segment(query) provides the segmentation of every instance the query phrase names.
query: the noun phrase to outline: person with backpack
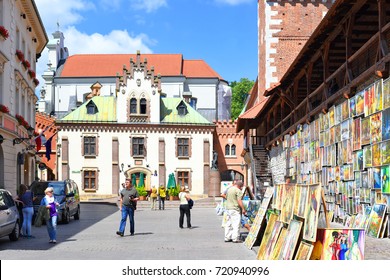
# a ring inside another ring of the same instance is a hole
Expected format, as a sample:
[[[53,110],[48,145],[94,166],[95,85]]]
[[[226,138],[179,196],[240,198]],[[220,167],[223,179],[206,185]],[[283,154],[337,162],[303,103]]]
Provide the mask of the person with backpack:
[[[191,217],[189,201],[191,200],[191,198],[189,194],[189,189],[186,185],[186,187],[182,187],[180,192],[179,195],[180,204],[179,209],[180,213],[179,222],[179,227],[182,228],[183,228],[184,219],[184,215],[186,215],[187,227],[188,229],[192,228],[191,223]]]
[[[158,190],[159,206],[159,210],[164,210],[165,208],[166,191],[166,190],[165,186],[161,185]]]

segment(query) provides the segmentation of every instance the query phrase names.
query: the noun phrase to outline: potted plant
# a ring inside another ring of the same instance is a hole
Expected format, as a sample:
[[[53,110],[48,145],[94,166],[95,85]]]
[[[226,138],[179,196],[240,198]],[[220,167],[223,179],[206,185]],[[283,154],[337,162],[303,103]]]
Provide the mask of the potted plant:
[[[30,69],[28,69],[28,75],[31,76],[29,77],[33,79],[37,76],[36,75],[35,71],[34,71]]]
[[[0,26],[0,36],[4,38],[5,41],[9,36],[9,33],[7,29],[3,26]]]
[[[168,193],[170,197],[170,200],[178,200],[178,196],[180,192],[180,185],[176,185],[176,187],[168,189]]]
[[[36,77],[35,79],[34,77],[33,82],[35,85],[36,86],[40,85],[39,84],[39,81]]]
[[[136,189],[139,195],[140,199],[141,200],[145,200],[147,195],[147,191],[146,191],[144,186],[143,185],[141,186],[136,186]]]

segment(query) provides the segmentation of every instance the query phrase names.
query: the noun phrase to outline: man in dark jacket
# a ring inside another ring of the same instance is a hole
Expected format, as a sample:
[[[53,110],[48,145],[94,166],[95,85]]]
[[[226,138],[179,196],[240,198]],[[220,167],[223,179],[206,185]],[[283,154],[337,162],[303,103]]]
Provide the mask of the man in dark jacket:
[[[138,193],[135,187],[132,186],[131,178],[127,178],[125,182],[125,189],[121,190],[120,197],[119,208],[121,212],[121,218],[119,230],[115,233],[123,238],[126,225],[127,216],[129,216],[130,224],[130,235],[133,236],[135,229],[134,212],[136,208],[136,204],[139,199]]]

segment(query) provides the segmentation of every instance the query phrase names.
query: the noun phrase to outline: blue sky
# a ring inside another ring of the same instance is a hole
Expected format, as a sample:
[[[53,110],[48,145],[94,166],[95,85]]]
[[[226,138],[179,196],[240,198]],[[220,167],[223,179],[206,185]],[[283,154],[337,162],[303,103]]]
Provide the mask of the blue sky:
[[[50,40],[59,22],[61,31],[64,32],[66,45],[71,55],[85,53],[134,53],[139,50],[143,53],[182,53],[185,59],[203,59],[228,82],[238,81],[242,78],[256,79],[257,73],[257,0],[65,0],[35,0],[47,33]],[[37,73],[41,75],[46,66],[47,62],[47,50],[44,50],[37,67]]]

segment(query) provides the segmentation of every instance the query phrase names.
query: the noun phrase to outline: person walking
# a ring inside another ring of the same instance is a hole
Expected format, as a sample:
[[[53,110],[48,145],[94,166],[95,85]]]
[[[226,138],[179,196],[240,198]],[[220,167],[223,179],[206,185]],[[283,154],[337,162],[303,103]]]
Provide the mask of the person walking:
[[[124,236],[125,227],[126,227],[127,216],[129,216],[130,228],[130,235],[133,236],[135,231],[135,227],[134,212],[136,209],[136,204],[139,199],[139,195],[135,187],[133,187],[132,183],[130,178],[126,178],[125,185],[125,189],[122,190],[120,196],[119,208],[121,212],[121,219],[119,229],[116,234],[122,237]]]
[[[20,188],[20,194],[18,198],[22,203],[22,212],[23,220],[21,232],[21,236],[27,238],[34,238],[31,233],[32,218],[34,213],[33,202],[36,198],[33,193],[29,190],[28,189],[26,185],[22,184],[21,184],[19,190]]]
[[[49,209],[50,217],[50,219],[46,221],[47,229],[49,236],[49,243],[56,243],[57,223],[58,214],[57,211],[56,206],[59,206],[59,204],[55,199],[54,195],[54,191],[52,187],[49,187],[45,189],[44,194],[45,192],[45,196],[41,201],[41,205],[42,205]]]
[[[191,228],[191,218],[190,207],[188,203],[188,202],[191,198],[189,194],[189,190],[187,186],[186,187],[182,187],[180,192],[179,195],[180,204],[179,209],[180,210],[179,225],[180,228],[183,228],[184,219],[184,215],[186,215],[187,227],[187,228]]]
[[[157,193],[157,189],[154,185],[151,190],[150,199],[151,197],[151,210],[156,210]]]
[[[158,190],[159,206],[159,210],[164,210],[165,208],[166,191],[166,190],[165,186],[161,185]]]
[[[238,180],[233,187],[230,187],[226,195],[226,218],[227,218],[225,226],[225,242],[229,242],[233,241],[235,243],[241,243],[240,234],[241,214],[245,215],[246,211],[242,202],[242,197],[243,195],[242,190],[243,182],[240,180]]]

